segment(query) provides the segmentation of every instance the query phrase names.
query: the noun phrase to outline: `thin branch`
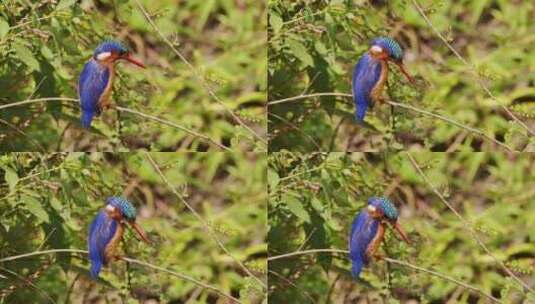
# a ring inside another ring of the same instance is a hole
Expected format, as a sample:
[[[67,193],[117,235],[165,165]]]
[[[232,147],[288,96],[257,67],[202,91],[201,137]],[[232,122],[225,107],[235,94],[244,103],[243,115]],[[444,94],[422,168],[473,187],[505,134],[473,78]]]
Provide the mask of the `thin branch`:
[[[80,100],[72,98],[54,97],[49,97],[47,98],[40,98],[21,101],[2,105],[0,105],[0,110],[2,110],[8,108],[15,107],[23,105],[36,103],[40,102],[57,101],[66,101],[77,102]]]
[[[474,74],[476,80],[480,86],[489,96],[492,100],[496,101],[505,112],[514,120],[518,123],[533,136],[535,136],[535,131],[531,130],[528,126],[511,112],[506,106],[501,104],[499,100],[495,97],[482,80],[477,72],[475,67],[471,64],[466,61],[444,37],[438,30],[431,22],[421,7],[416,0],[411,0],[413,4],[428,25],[435,33],[446,45],[456,56],[462,63],[469,67],[470,71]]]
[[[1,267],[0,268],[0,269],[5,271],[13,275],[19,280],[30,286],[36,290],[38,291],[38,293],[52,303],[56,303],[54,300],[48,293],[41,289],[37,286],[29,279],[7,268]]]
[[[499,303],[502,302],[491,295],[476,287],[463,282],[438,272],[414,265],[407,262],[385,257],[386,258],[382,258],[387,262],[392,264],[396,264],[402,266],[421,272],[427,273],[434,276],[438,277],[456,284],[486,297],[495,302]],[[294,252],[280,255],[268,257],[268,261],[271,261],[295,256],[318,253],[338,253],[346,255],[350,253],[346,250],[332,249],[314,249],[310,250],[298,251]]]
[[[308,140],[317,148],[317,151],[321,151],[322,150],[318,143],[315,141],[313,137],[308,134],[304,132],[298,127],[290,121],[276,114],[269,112],[268,115],[271,116],[272,116],[278,119],[289,126],[293,129],[300,133]]]
[[[229,113],[233,118],[237,122],[247,130],[261,142],[267,145],[267,141],[263,138],[246,124],[217,96],[203,76],[199,73],[195,67],[187,60],[185,56],[180,53],[169,40],[161,31],[154,22],[148,13],[140,2],[136,0],[136,4],[147,20],[160,37],[174,52],[190,69],[198,79],[199,81],[211,97]]]
[[[476,134],[498,145],[511,152],[515,151],[503,142],[499,141],[494,138],[489,136],[482,131],[463,124],[447,117],[434,113],[419,109],[410,105],[403,104],[391,101],[386,102],[393,106],[411,110],[419,113],[434,117],[454,125],[472,133]]]
[[[172,185],[154,160],[148,152],[145,155],[147,159],[151,164],[162,180],[182,203],[190,210],[197,219],[202,224],[204,228],[210,235],[221,249],[230,257],[252,278],[253,278],[265,289],[267,288],[266,284],[252,273],[244,264],[231,254],[231,253],[217,236],[215,231],[213,229],[182,196],[178,192]]]
[[[225,297],[237,303],[241,303],[240,300],[230,295],[223,292],[215,287],[197,280],[191,277],[171,270],[161,267],[142,261],[125,257],[121,258],[128,262],[140,265],[156,270],[167,273],[174,276],[193,283],[202,287],[212,290],[220,295]]]
[[[156,270],[167,273],[180,278],[191,282],[204,288],[212,290],[221,295],[238,303],[242,303],[240,301],[232,296],[225,293],[218,289],[218,288],[202,282],[183,274],[164,268],[142,261],[130,258],[124,257],[122,259],[128,262],[140,265]],[[8,261],[11,261],[32,256],[48,254],[57,253],[80,253],[86,255],[89,253],[85,250],[73,249],[51,249],[53,250],[36,251],[29,253],[13,256],[8,257],[0,259],[0,263]]]
[[[406,154],[409,160],[425,182],[429,187],[439,198],[456,216],[461,222],[465,228],[469,231],[473,238],[480,247],[499,265],[500,265],[505,272],[512,277],[527,290],[535,294],[535,291],[531,287],[519,278],[502,262],[494,255],[491,252],[478,235],[477,233],[470,223],[462,217],[460,213],[452,206],[436,188],[427,177],[411,154],[406,150]]]
[[[151,115],[147,114],[134,110],[122,107],[116,106],[116,111],[127,112],[148,119],[153,120],[158,122],[181,130],[191,135],[196,137],[201,138],[211,143],[224,150],[229,150],[229,148],[221,144],[207,136],[187,128],[179,125],[171,121]],[[54,101],[62,101],[79,102],[79,99],[72,98],[54,97],[47,98],[40,98],[21,101],[7,104],[3,105],[0,105],[0,110],[8,108],[20,106],[34,103]]]
[[[341,93],[314,93],[312,94],[308,94],[295,96],[268,102],[268,106],[287,102],[296,100],[309,98],[313,97],[330,96],[334,96],[345,97],[345,98],[349,97],[353,98],[351,94]]]
[[[307,291],[303,290],[298,286],[294,283],[280,274],[272,270],[269,270],[269,274],[270,273],[282,281],[289,285],[293,287],[300,292],[306,297],[308,298],[311,303],[316,303],[316,302]]]
[[[0,122],[8,126],[14,130],[18,133],[22,135],[28,139],[31,143],[39,149],[40,149],[42,153],[45,153],[45,151],[43,147],[35,140],[28,135],[23,131],[16,126],[5,120],[1,119],[0,118]]]
[[[436,118],[454,125],[486,139],[498,145],[511,152],[514,151],[513,149],[504,143],[493,138],[487,135],[482,131],[471,127],[454,120],[445,116],[431,112],[420,109],[413,106],[391,101],[385,101],[392,106],[406,109],[429,116]],[[335,96],[348,98],[352,98],[352,95],[343,93],[313,93],[315,94],[301,95],[287,98],[268,102],[268,105],[273,105],[306,98],[326,96]]]
[[[125,112],[130,113],[152,120],[159,122],[166,125],[171,126],[178,129],[195,136],[203,139],[213,144],[223,150],[230,151],[229,148],[213,140],[207,136],[187,128],[179,125],[171,121],[165,120],[156,116],[145,114],[141,112],[134,110],[122,107],[116,106],[116,109],[121,112]]]

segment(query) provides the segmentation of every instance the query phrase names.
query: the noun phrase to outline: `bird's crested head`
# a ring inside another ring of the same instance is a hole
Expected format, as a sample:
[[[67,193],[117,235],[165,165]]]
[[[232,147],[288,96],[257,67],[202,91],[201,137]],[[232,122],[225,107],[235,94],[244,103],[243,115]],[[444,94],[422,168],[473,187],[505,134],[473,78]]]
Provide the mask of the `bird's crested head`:
[[[381,51],[385,51],[389,57],[393,60],[397,61],[401,61],[403,58],[403,51],[399,44],[393,39],[389,37],[377,37],[371,41],[371,48],[378,47],[381,48]]]
[[[106,40],[104,41],[98,45],[94,52],[94,56],[97,57],[101,54],[104,53],[110,53],[125,54],[129,52],[128,48],[124,46],[121,42],[114,40]]]
[[[120,42],[115,40],[106,40],[99,45],[95,50],[93,55],[93,59],[99,63],[107,65],[116,61],[122,59],[126,60],[142,68],[145,68],[144,64],[137,60],[132,57],[131,51]]]
[[[371,197],[368,201],[368,206],[372,206],[373,208],[377,210],[381,213],[389,220],[393,221],[397,221],[398,217],[398,213],[396,208],[394,204],[389,200],[387,198],[381,197]]]
[[[136,209],[131,202],[130,202],[126,199],[122,197],[112,196],[114,197],[110,197],[106,200],[107,205],[111,206],[117,209],[126,220],[133,221],[136,219],[137,213]]]

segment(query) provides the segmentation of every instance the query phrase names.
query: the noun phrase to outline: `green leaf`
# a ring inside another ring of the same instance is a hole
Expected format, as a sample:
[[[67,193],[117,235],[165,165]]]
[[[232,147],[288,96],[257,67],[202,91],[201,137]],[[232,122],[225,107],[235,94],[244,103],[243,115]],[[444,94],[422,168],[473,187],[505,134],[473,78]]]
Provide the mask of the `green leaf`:
[[[4,37],[9,32],[10,28],[9,24],[2,18],[0,18],[0,39]]]
[[[280,179],[279,176],[274,170],[270,169],[268,171],[268,180],[269,186],[272,192],[275,189],[279,183]]]
[[[41,54],[42,54],[44,58],[49,59],[53,59],[54,57],[53,53],[52,52],[46,45],[42,45],[41,50]]]
[[[306,222],[310,222],[310,216],[306,210],[304,208],[301,201],[294,197],[290,196],[288,196],[286,202],[286,204],[290,211],[296,216],[302,220]]]
[[[44,209],[41,204],[37,199],[33,197],[28,195],[24,195],[21,199],[24,204],[25,208],[29,211],[41,221],[39,222],[44,222],[48,223],[49,221],[49,217],[47,213]]]
[[[56,6],[56,10],[60,10],[68,8],[73,5],[76,1],[77,0],[61,0],[59,4]]]
[[[25,46],[21,44],[15,44],[14,43],[13,48],[17,57],[33,71],[37,70],[38,71],[40,70],[39,63],[35,58],[31,50]]]
[[[313,66],[313,59],[306,48],[302,43],[298,41],[293,39],[289,39],[288,42],[289,47],[293,54],[299,59],[307,66]]]
[[[271,11],[269,20],[272,30],[273,28],[274,33],[278,33],[282,27],[283,25],[283,21],[281,17],[276,13]]]
[[[15,187],[19,180],[18,174],[12,169],[9,167],[5,167],[5,179],[9,187],[11,193],[12,192],[13,192]]]
[[[58,211],[58,212],[62,210],[62,205],[60,201],[55,197],[52,197],[50,201],[50,203],[53,208]]]

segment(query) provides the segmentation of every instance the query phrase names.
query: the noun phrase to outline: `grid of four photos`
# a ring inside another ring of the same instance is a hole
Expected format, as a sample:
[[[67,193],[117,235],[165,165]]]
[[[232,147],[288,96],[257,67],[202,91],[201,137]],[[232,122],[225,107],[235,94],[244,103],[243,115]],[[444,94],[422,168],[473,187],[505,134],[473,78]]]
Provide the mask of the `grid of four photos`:
[[[334,0],[43,0],[39,1],[3,0],[0,4],[0,303],[471,303],[535,303],[535,98],[535,54],[531,48],[535,34],[535,6],[532,1]]]

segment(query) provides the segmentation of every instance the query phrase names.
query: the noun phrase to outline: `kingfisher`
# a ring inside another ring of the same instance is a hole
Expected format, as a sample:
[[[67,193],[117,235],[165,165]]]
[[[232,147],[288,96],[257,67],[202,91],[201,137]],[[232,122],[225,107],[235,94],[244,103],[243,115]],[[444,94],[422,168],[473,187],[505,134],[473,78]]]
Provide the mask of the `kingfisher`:
[[[109,98],[111,93],[115,75],[115,63],[117,60],[124,59],[142,68],[146,68],[141,62],[133,58],[130,51],[120,42],[112,40],[106,40],[99,45],[95,50],[92,57],[85,65],[79,79],[78,90],[82,114],[81,115],[81,123],[84,128],[89,128],[92,120],[94,116],[98,116],[103,110],[109,108],[111,104]]]
[[[353,221],[349,237],[349,256],[352,262],[352,274],[354,278],[358,278],[363,266],[368,264],[372,256],[377,259],[381,258],[377,253],[378,248],[384,239],[384,235],[387,225],[391,226],[401,237],[404,241],[411,244],[405,232],[400,226],[398,222],[398,213],[396,208],[392,202],[386,198],[380,197],[369,197],[367,208],[356,215]]]
[[[149,244],[150,242],[142,229],[136,222],[136,209],[127,199],[115,196],[107,198],[105,207],[99,212],[92,222],[89,230],[88,239],[88,248],[91,265],[90,273],[92,278],[97,279],[103,265],[107,265],[109,261],[121,259],[117,252],[117,248],[123,236],[125,228],[125,223],[128,223],[138,234],[142,240]]]
[[[363,122],[368,109],[373,107],[376,101],[384,102],[382,95],[384,87],[388,77],[388,62],[391,62],[398,66],[401,71],[410,82],[414,83],[413,79],[406,70],[403,64],[403,50],[396,41],[389,37],[379,37],[372,40],[369,50],[360,58],[354,69],[352,79],[352,94],[356,109],[355,114],[357,122]]]

